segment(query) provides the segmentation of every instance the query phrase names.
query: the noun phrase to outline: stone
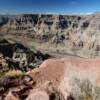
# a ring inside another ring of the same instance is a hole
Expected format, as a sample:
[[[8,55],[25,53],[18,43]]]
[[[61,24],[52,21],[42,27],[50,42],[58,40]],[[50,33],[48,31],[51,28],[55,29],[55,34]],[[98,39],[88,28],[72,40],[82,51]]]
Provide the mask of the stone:
[[[49,96],[45,91],[39,90],[33,90],[26,100],[49,100]]]
[[[13,95],[11,91],[9,91],[9,92],[5,98],[5,100],[20,100],[18,98]]]

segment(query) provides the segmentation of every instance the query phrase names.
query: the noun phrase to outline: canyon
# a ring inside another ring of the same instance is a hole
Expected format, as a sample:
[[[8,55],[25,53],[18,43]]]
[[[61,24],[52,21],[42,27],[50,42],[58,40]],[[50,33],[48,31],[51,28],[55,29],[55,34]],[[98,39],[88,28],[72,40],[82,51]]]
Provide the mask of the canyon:
[[[0,15],[0,100],[100,100],[100,80],[99,75],[100,59],[100,13],[96,13],[89,15],[68,15],[46,14],[31,14],[9,15]]]
[[[53,54],[57,53],[58,52],[62,54],[62,52],[67,55],[68,54],[85,58],[95,58],[99,57],[100,45],[99,41],[100,35],[99,36],[100,28],[100,14],[98,13],[93,13],[95,14],[87,15],[61,15],[43,14],[31,14],[13,15],[7,15],[3,16],[3,14],[0,18],[0,32],[1,36],[6,36],[7,39],[8,37],[13,40],[15,38],[16,41],[20,41],[25,44],[25,43],[29,46],[33,44],[35,45],[36,43],[36,48],[45,51],[50,52]],[[25,41],[26,39],[26,43]]]

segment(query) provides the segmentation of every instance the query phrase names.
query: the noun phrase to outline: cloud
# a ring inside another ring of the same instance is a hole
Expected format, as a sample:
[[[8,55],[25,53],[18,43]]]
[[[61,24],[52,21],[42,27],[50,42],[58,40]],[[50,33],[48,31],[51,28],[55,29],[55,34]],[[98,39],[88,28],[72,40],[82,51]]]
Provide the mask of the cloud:
[[[80,12],[76,13],[72,13],[69,15],[73,14],[71,15],[90,15],[94,13],[92,12]]]
[[[80,4],[76,1],[70,1],[70,2],[71,5],[75,5]]]

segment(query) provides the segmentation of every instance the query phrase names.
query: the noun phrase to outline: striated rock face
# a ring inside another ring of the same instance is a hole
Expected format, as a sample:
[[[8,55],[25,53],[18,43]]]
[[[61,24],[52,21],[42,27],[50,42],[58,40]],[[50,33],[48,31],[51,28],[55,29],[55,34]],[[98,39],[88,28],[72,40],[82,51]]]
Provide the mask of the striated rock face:
[[[75,55],[76,55],[87,58],[91,58],[98,57],[100,56],[99,51],[100,53],[100,33],[99,35],[100,29],[100,14],[95,14],[83,16],[73,15],[53,15],[47,14],[49,15],[43,14],[22,14],[24,15],[6,16],[1,16],[0,21],[0,33],[10,33],[6,35],[12,35],[12,34],[16,36],[16,35],[21,37],[25,36],[32,39],[31,41],[32,43],[32,40],[37,43],[44,43],[38,46],[38,47],[44,50],[46,47],[51,51],[56,51],[57,53],[58,49],[61,53],[69,53]],[[20,40],[23,42],[24,40],[25,39]],[[54,47],[56,47],[57,48],[53,50]],[[43,45],[45,45],[45,48],[44,47]],[[49,46],[50,45],[52,46]]]

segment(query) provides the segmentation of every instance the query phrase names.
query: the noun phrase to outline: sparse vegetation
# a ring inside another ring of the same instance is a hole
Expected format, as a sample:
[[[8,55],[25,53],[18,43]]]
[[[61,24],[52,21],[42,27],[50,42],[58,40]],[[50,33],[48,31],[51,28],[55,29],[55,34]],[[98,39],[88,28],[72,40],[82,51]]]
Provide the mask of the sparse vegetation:
[[[35,57],[35,53],[33,51],[29,50],[27,50],[27,56],[28,62],[32,62],[33,61]]]
[[[100,87],[94,86],[96,85],[91,82],[92,81],[87,80],[83,80],[75,79],[74,82],[72,91],[71,95],[74,99],[75,100],[100,100]]]
[[[22,71],[16,70],[11,70],[13,71],[9,71],[3,76],[7,77],[5,76],[10,77],[15,77],[15,78],[23,75],[24,73]]]
[[[64,96],[61,91],[56,87],[58,86],[54,86],[52,82],[49,82],[49,84],[45,90],[49,96],[49,100],[65,100]]]
[[[10,71],[9,70],[8,66],[0,66],[0,77],[4,76],[6,72]]]

